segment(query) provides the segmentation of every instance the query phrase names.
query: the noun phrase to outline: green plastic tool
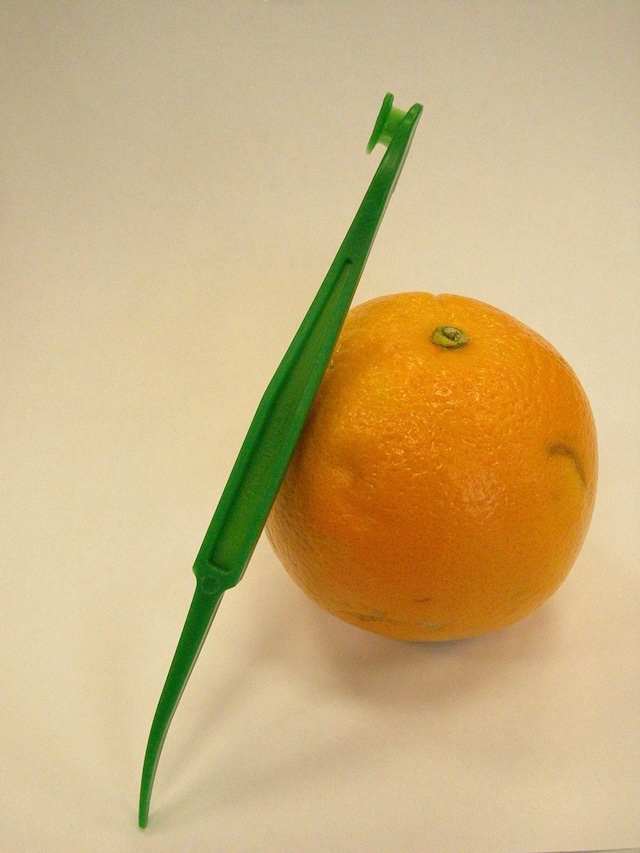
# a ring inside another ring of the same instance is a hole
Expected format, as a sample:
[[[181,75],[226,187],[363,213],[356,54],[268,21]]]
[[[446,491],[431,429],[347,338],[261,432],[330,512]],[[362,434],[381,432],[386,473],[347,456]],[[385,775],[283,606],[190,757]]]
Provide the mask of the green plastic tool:
[[[357,213],[331,266],[301,325],[263,396],[242,446],[194,564],[196,588],[154,717],[144,758],[139,805],[139,824],[143,829],[147,825],[152,788],[163,744],[174,713],[207,635],[224,592],[239,582],[257,543],[297,443],[316,392],[329,361],[383,216],[407,155],[423,106],[417,103],[405,112],[393,106],[393,95],[386,94],[367,148],[369,153],[379,141],[388,147]]]

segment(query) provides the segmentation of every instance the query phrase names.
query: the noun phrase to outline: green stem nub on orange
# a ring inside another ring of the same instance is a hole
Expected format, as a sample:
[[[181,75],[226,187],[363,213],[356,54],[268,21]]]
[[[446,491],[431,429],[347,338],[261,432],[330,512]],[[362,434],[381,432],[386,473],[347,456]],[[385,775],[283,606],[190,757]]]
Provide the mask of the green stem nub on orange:
[[[439,326],[434,331],[431,337],[431,341],[440,347],[452,349],[459,349],[468,343],[469,339],[468,335],[458,328],[450,326]]]

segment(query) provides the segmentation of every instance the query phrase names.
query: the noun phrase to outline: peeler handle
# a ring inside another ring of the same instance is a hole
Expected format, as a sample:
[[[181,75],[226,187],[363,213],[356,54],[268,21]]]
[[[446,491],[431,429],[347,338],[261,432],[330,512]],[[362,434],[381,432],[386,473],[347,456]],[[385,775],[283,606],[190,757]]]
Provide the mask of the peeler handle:
[[[342,327],[381,221],[404,164],[422,108],[418,103],[405,113],[391,106],[392,96],[387,95],[369,144],[369,150],[381,134],[384,139],[385,123],[378,128],[381,115],[393,123],[393,136],[356,215],[320,288],[281,363],[262,398],[194,564],[194,571],[203,588],[212,593],[218,593],[238,583],[254,550],[304,425],[308,413]]]

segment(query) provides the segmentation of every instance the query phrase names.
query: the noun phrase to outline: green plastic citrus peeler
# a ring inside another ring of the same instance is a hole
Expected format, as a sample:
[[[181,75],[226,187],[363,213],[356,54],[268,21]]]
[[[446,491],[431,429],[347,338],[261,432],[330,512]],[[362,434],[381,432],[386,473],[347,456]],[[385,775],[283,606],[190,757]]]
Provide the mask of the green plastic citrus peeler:
[[[387,149],[341,246],[303,321],[265,392],[249,429],[195,561],[196,588],[186,619],[158,704],[149,735],[143,766],[139,805],[139,827],[146,828],[153,784],[163,744],[174,713],[207,635],[224,592],[239,582],[255,548],[299,438],[316,392],[329,361],[386,208],[403,167],[423,106],[417,103],[405,112],[393,106],[393,95],[386,94],[367,147],[369,153],[380,141]]]

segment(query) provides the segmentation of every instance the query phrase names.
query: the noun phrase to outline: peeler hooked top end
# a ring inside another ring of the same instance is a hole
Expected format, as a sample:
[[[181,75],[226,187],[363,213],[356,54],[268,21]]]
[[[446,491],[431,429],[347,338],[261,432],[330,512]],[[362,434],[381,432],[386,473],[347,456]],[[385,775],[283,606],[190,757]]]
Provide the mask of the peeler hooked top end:
[[[367,153],[370,153],[378,142],[386,146],[388,146],[396,130],[406,115],[406,111],[393,106],[394,97],[391,93],[387,93],[384,98],[382,104],[366,149]]]

